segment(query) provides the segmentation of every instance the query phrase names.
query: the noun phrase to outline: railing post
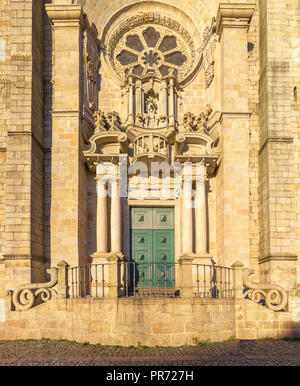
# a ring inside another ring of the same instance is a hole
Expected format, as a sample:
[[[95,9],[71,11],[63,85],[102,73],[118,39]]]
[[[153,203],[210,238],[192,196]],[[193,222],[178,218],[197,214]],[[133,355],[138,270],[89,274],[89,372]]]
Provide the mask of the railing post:
[[[57,286],[58,292],[58,296],[62,298],[67,298],[69,295],[68,276],[68,272],[69,264],[68,264],[64,261],[62,261],[57,265],[58,269],[58,281]]]
[[[231,266],[233,273],[233,298],[238,299],[243,299],[243,287],[244,289],[243,282],[243,271],[244,265],[241,263],[237,261]]]
[[[119,274],[119,268],[118,266],[120,261],[120,257],[116,254],[111,254],[111,255],[107,257],[108,265],[108,298],[115,298],[119,296],[120,281]]]
[[[193,288],[192,267],[193,257],[187,256],[189,255],[183,255],[179,260],[178,280],[177,283],[180,290],[180,296],[183,297],[192,297],[193,295]]]

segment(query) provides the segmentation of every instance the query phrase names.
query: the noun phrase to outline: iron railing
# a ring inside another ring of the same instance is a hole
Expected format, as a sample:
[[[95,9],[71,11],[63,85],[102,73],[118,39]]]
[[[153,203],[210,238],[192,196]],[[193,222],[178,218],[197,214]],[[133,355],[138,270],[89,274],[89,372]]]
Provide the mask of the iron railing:
[[[179,295],[179,291],[175,289],[175,279],[177,263],[161,262],[149,263],[127,262],[122,262],[123,285],[123,289],[120,296],[127,297],[133,296],[136,297],[174,297]]]
[[[73,267],[68,268],[69,296],[73,298],[86,297],[86,296],[97,297],[105,297],[105,289],[107,285],[106,277],[105,272],[107,264],[91,264],[83,266]]]
[[[218,266],[214,265],[210,265],[194,264],[193,269],[195,266],[196,272],[196,289],[195,296],[201,298],[232,298],[233,291],[232,290],[232,269],[228,267]]]
[[[118,263],[117,275],[118,291],[118,297],[173,297],[180,296],[180,293],[177,282],[179,263],[159,262],[152,263],[130,262],[122,261]],[[106,297],[108,292],[108,264],[91,264],[81,266],[68,268],[68,275],[69,297],[73,298],[92,297],[99,298]],[[213,265],[192,264],[193,282],[193,292],[195,297],[200,298],[231,298],[233,293],[232,288],[232,268]]]

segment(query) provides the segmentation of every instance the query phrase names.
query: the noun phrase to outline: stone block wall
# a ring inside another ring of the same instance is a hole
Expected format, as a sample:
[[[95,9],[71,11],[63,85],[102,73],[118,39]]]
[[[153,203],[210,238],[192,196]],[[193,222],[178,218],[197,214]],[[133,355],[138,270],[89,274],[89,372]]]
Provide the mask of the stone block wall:
[[[215,301],[177,299],[96,299],[54,299],[31,310],[24,312],[6,312],[6,323],[0,323],[0,339],[39,339],[43,337],[55,339],[62,338],[82,342],[99,343],[105,345],[137,346],[139,342],[143,345],[152,346],[158,345],[163,346],[180,346],[186,344],[194,344],[198,341],[210,339],[212,341],[223,341],[234,335],[234,308],[232,300],[213,300]]]
[[[296,36],[295,26],[290,18],[291,14],[294,21],[297,5],[286,1],[279,2],[261,0],[260,5],[260,115],[259,172],[260,218],[260,265],[261,271],[266,271],[266,259],[270,262],[272,271],[272,265],[276,266],[279,261],[295,261],[294,267],[298,266],[296,244],[296,203],[295,177],[297,153],[295,153],[294,137],[292,127],[292,118],[295,114],[291,103],[292,85],[295,81],[292,69],[294,65],[291,56],[290,44]],[[280,273],[276,279],[280,283]],[[294,123],[294,128],[298,125]]]
[[[78,265],[78,255],[83,263],[94,249],[92,234],[88,232],[95,228],[91,194],[94,183],[85,168],[81,155],[84,145],[79,131],[80,123],[79,113],[81,98],[72,82],[80,83],[79,68],[80,55],[76,56],[82,47],[72,46],[70,35],[64,35],[64,39],[55,41],[50,22],[43,9],[43,4],[74,4],[71,0],[36,2],[29,0],[0,0],[0,248],[1,270],[11,277],[20,266],[20,272],[28,268],[23,280],[41,281],[52,256],[54,265],[63,258],[62,248],[66,246],[74,265]],[[216,180],[212,183],[209,199],[210,215],[210,252],[222,260],[223,256],[232,256],[232,260],[225,259],[224,264],[228,265],[240,256],[257,271],[260,265],[262,277],[281,282],[280,262],[287,261],[293,282],[299,281],[300,225],[300,117],[299,22],[300,12],[297,1],[249,0],[243,4],[257,3],[247,35],[248,51],[241,64],[248,68],[248,75],[240,79],[234,62],[238,64],[240,59],[234,53],[222,64],[220,60],[222,54],[231,47],[226,43],[217,54],[214,83],[210,90],[203,91],[204,77],[203,69],[181,94],[180,120],[186,111],[196,113],[203,110],[207,102],[216,104],[212,107],[252,113],[248,125],[230,124],[231,128],[223,127],[225,156]],[[177,19],[187,24],[193,21],[201,33],[217,13],[221,1],[187,0],[183,13],[175,0],[147,3],[140,1],[133,7],[129,0],[104,1],[100,8],[96,1],[75,1],[82,5],[91,23],[96,23],[100,38],[108,21],[123,8],[125,16],[132,12],[144,12],[154,8],[163,12],[170,6]],[[125,98],[103,60],[101,87],[99,95],[100,107],[108,111],[115,110],[125,114]],[[59,111],[63,103],[67,115],[72,109],[74,116],[58,117],[53,131],[51,110]],[[53,99],[52,72],[61,85]],[[68,58],[62,55],[69,43],[76,53]],[[238,231],[241,235],[242,245],[238,250],[233,242]],[[51,202],[57,196],[60,203],[53,206],[52,221],[50,216]],[[55,228],[51,250],[50,223]],[[242,227],[231,219],[235,216],[242,219]],[[239,38],[230,40],[237,47],[241,42]],[[55,58],[55,44],[60,57]],[[61,196],[66,200],[66,208],[62,204]],[[62,169],[66,174],[59,178]],[[55,151],[53,163],[52,145]]]
[[[231,337],[235,337],[239,339],[278,338],[289,336],[300,336],[300,322],[293,322],[292,312],[274,312],[249,300],[217,299],[99,299],[92,298],[78,299],[65,299],[55,298],[28,311],[5,311],[5,322],[0,322],[0,339],[4,340],[49,338],[50,339],[65,339],[94,344],[127,346],[140,344],[150,346],[181,346],[187,344],[195,344],[199,341],[209,340],[213,342],[226,340]]]
[[[1,271],[5,273],[7,281],[1,279],[1,291],[5,290],[7,285],[11,286],[15,279],[14,287],[18,280],[42,281],[43,243],[43,151],[42,143],[43,133],[43,45],[42,22],[43,2],[34,3],[28,0],[20,1],[9,1],[1,1],[0,6],[1,23],[0,32],[1,45],[0,74],[1,93],[0,100],[1,129],[0,134],[0,238]]]

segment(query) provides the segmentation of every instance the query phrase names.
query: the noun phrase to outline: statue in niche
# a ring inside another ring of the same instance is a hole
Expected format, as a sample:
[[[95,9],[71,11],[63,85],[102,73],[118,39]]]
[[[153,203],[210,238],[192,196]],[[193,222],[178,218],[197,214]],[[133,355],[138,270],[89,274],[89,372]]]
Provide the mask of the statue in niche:
[[[145,111],[146,115],[145,119],[145,123],[147,127],[157,127],[159,124],[159,118],[157,112],[158,109],[157,100],[154,95],[147,95],[145,99]]]

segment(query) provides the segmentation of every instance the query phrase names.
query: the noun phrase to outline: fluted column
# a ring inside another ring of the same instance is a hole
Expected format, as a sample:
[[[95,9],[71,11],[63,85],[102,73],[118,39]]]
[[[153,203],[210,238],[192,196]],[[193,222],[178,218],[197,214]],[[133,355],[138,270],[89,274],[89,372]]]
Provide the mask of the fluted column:
[[[142,84],[141,80],[137,80],[136,83],[135,102],[136,100],[136,115],[140,114],[141,116],[143,113],[142,96]]]
[[[107,213],[107,206],[106,185],[106,181],[99,178],[97,180],[97,253],[108,253],[108,236]]]
[[[161,85],[160,92],[161,98],[160,96],[161,101],[160,106],[160,115],[164,117],[167,117],[168,115],[168,87],[167,82],[168,81],[164,80]]]
[[[111,189],[112,193],[111,200],[111,252],[121,253],[122,248],[122,227],[121,204],[121,198],[119,192],[119,178],[116,178],[111,181]]]
[[[170,78],[169,83],[169,121],[170,125],[175,125],[175,98],[174,83],[174,79],[172,78]]]
[[[207,253],[207,219],[206,196],[206,185],[205,166],[201,164],[200,168],[200,172],[197,178],[196,184],[195,207],[195,223],[196,233],[195,231],[196,237],[196,255],[202,255]]]
[[[128,107],[129,111],[128,122],[132,124],[134,123],[134,89],[133,78],[131,75],[129,78],[129,90]]]
[[[189,255],[193,253],[193,229],[192,206],[192,179],[188,179],[184,181],[183,191],[181,204],[182,214],[182,250],[184,255]]]

